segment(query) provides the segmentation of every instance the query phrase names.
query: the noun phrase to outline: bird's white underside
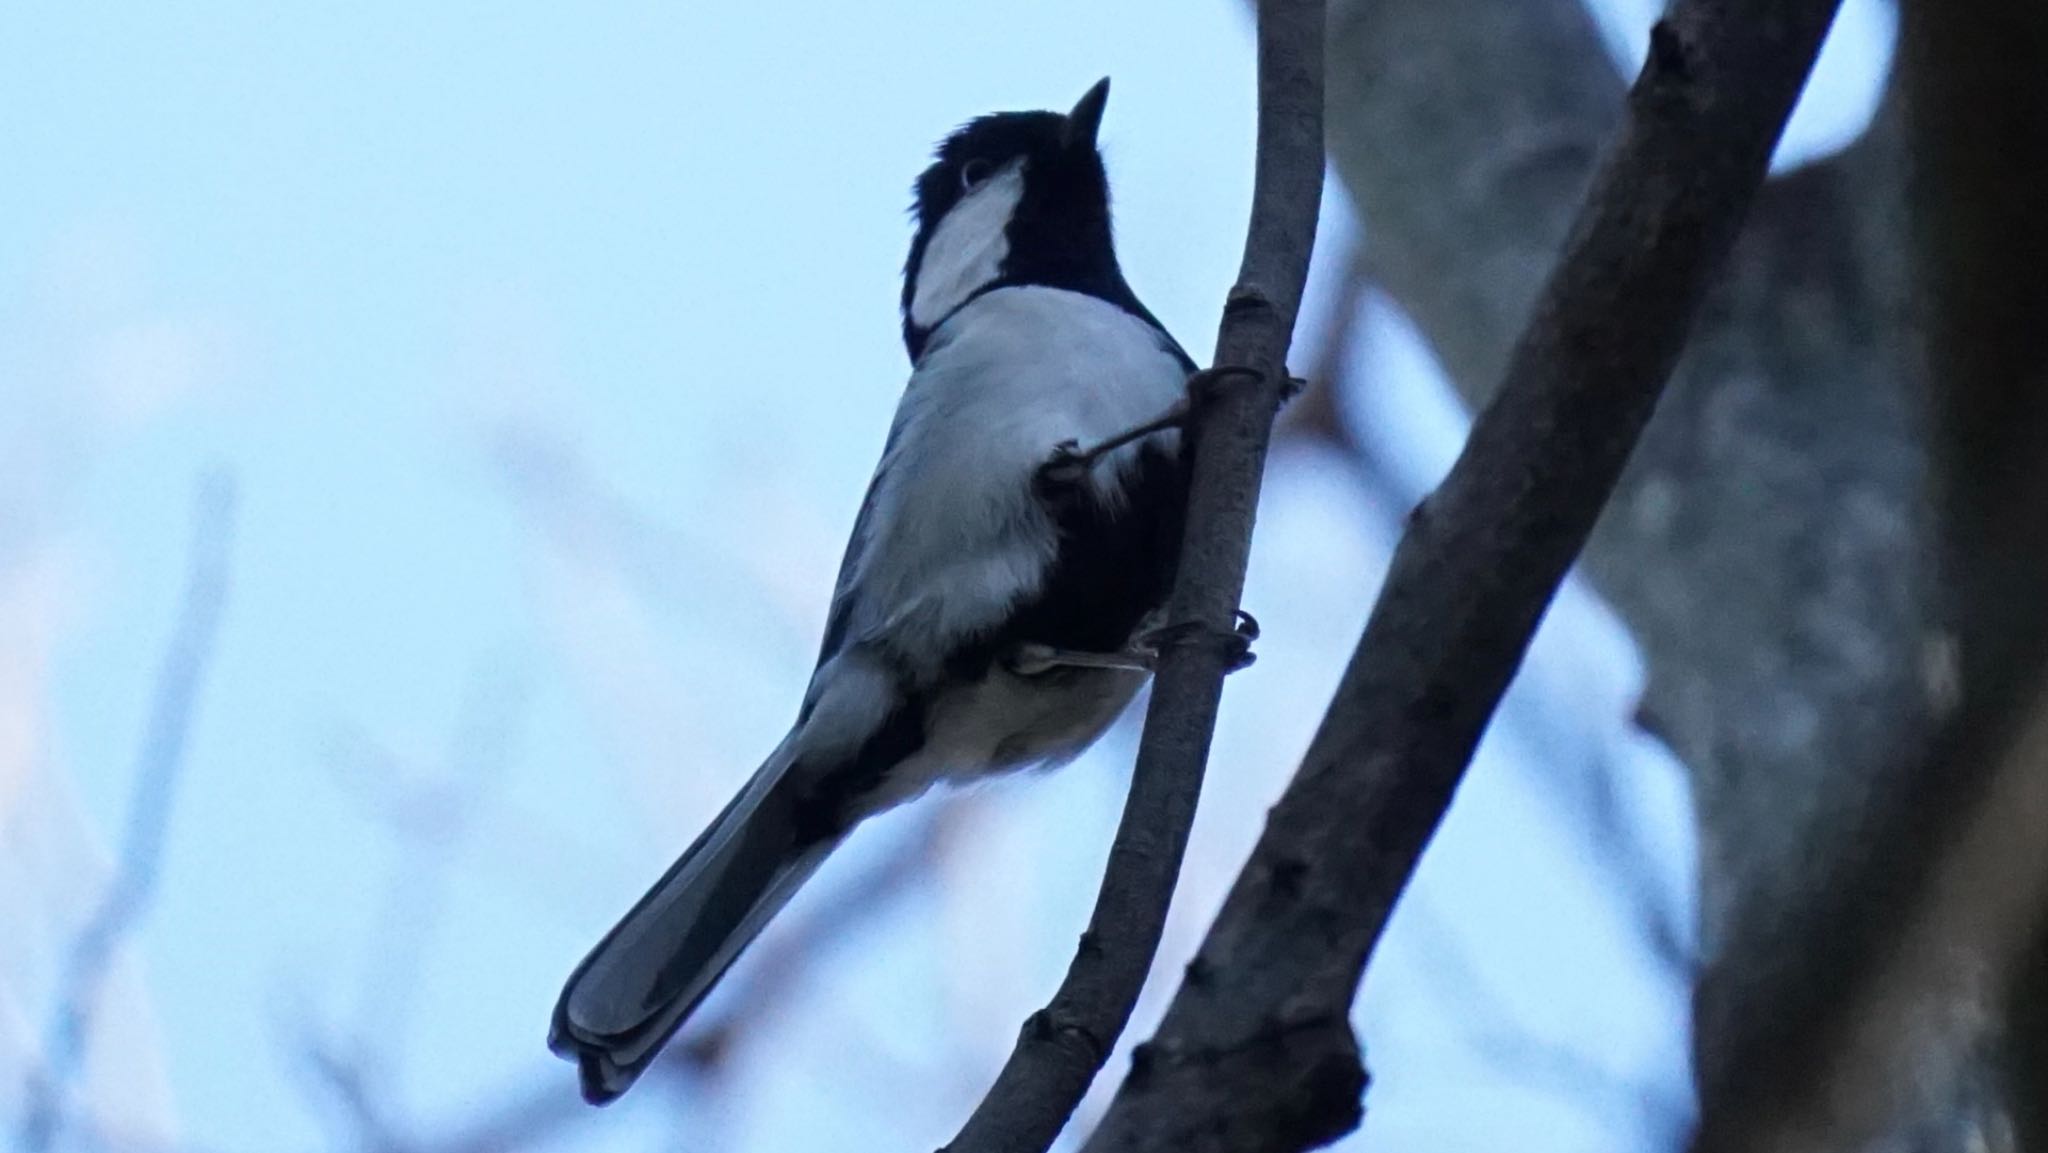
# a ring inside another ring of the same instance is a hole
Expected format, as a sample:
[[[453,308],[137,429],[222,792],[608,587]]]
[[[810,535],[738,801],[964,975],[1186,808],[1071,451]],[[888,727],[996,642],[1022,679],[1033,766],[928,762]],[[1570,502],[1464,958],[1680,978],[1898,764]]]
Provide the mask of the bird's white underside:
[[[1059,547],[1056,529],[1033,488],[1034,473],[1062,440],[1099,441],[1159,415],[1185,392],[1184,370],[1152,326],[1117,306],[1087,294],[1038,286],[1003,287],[973,300],[935,331],[897,409],[891,447],[879,466],[866,533],[850,570],[847,646],[816,672],[814,709],[798,741],[808,751],[849,751],[879,722],[893,701],[894,680],[869,654],[879,646],[919,674],[934,674],[964,638],[998,626],[1019,602],[1041,588]],[[891,777],[892,800],[920,791],[938,775],[971,776],[997,767],[997,749],[1036,749],[1054,760],[1091,741],[1143,679],[1140,674],[1108,673],[1070,701],[1014,699],[1006,684],[965,686],[937,705],[927,751]],[[1117,501],[1140,448],[1133,444],[1097,465],[1088,478],[1105,500]]]

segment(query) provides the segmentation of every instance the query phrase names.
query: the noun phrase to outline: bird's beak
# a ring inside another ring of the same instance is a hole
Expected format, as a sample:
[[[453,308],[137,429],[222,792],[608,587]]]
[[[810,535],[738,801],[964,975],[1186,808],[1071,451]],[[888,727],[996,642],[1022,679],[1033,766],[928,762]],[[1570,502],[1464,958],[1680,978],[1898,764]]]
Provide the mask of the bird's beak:
[[[1110,88],[1110,78],[1104,77],[1084,94],[1068,115],[1064,135],[1064,141],[1069,149],[1093,149]]]

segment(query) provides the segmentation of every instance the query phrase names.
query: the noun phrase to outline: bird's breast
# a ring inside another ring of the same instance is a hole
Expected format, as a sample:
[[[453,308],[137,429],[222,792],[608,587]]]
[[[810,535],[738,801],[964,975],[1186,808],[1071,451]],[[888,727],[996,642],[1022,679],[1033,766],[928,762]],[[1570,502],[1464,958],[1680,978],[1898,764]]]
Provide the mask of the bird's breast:
[[[1083,293],[1038,286],[1015,286],[987,293],[960,310],[936,333],[912,383],[936,417],[982,430],[967,441],[994,454],[985,463],[1036,466],[1063,440],[1098,441],[1156,417],[1184,394],[1185,369],[1160,331],[1147,321],[1108,301]],[[1115,468],[1098,472],[1099,477],[1112,477]]]
[[[1063,441],[1094,442],[1156,417],[1183,394],[1183,367],[1158,329],[1113,304],[1079,293],[1039,287],[1011,287],[988,293],[959,310],[936,332],[907,387],[871,497],[870,530],[852,570],[860,595],[849,626],[852,636],[882,637],[918,669],[934,670],[968,638],[986,636],[1041,594],[1060,569],[1065,535],[1033,483],[1039,468]],[[1170,432],[1120,450],[1089,471],[1083,503],[1110,513],[1130,507],[1152,460],[1177,449]]]

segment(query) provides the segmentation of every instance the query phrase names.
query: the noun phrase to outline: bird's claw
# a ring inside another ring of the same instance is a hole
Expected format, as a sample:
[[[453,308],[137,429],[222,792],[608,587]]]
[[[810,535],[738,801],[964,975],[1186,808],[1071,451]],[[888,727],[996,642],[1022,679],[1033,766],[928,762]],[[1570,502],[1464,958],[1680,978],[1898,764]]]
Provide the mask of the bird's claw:
[[[1166,642],[1176,635],[1205,634],[1227,648],[1229,660],[1225,673],[1234,673],[1254,664],[1257,658],[1250,647],[1260,634],[1260,627],[1253,615],[1237,609],[1234,628],[1226,634],[1194,622],[1166,625],[1145,631],[1133,643],[1133,648],[1157,654]]]
[[[1225,672],[1236,672],[1248,667],[1258,659],[1250,646],[1260,635],[1260,627],[1256,618],[1241,608],[1234,612],[1236,620],[1233,631],[1237,639],[1238,651],[1232,663]]]
[[[1259,623],[1253,615],[1239,608],[1234,614],[1236,619],[1235,632],[1244,639],[1247,644],[1257,639],[1261,634],[1261,629]]]

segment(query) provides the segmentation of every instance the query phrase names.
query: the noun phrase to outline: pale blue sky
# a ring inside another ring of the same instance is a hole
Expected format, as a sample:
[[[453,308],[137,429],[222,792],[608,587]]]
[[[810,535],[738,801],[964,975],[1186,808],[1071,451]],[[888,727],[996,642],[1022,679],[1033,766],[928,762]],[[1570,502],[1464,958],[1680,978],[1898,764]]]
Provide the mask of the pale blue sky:
[[[192,486],[210,464],[231,466],[243,497],[227,622],[195,729],[159,898],[139,941],[184,1135],[229,1153],[309,1147],[331,1135],[293,1060],[293,1021],[352,1022],[382,994],[373,929],[398,858],[390,832],[337,769],[358,733],[429,775],[446,765],[466,714],[498,726],[510,752],[452,868],[393,1073],[396,1106],[434,1125],[525,1079],[568,1094],[573,1078],[541,1050],[548,1005],[566,968],[780,734],[799,693],[843,537],[905,374],[895,312],[910,180],[951,125],[991,108],[1064,107],[1101,74],[1116,80],[1104,128],[1129,279],[1199,360],[1236,264],[1249,188],[1252,62],[1241,5],[1065,1],[989,10],[930,2],[764,9],[706,4],[17,4],[0,23],[0,573],[42,554],[64,557],[66,616],[48,685],[46,768],[72,779],[101,828],[118,828],[149,691],[181,587]],[[914,1062],[964,1017],[989,1031],[965,1062],[991,1061],[1063,965],[1112,822],[1125,746],[1115,740],[1065,775],[996,790],[1009,816],[961,857],[984,886],[1039,868],[1035,885],[973,902],[991,922],[964,930],[939,881],[849,954],[838,984],[814,990]],[[1268,623],[1267,660],[1233,686],[1209,807],[1211,893],[1229,874],[1361,621],[1393,518],[1307,459],[1279,461],[1249,604]],[[934,1144],[956,1107],[881,1102],[799,1018],[768,1026],[786,1057],[765,1064],[718,1147],[778,1148],[865,1115],[901,1125],[884,1144]],[[1577,622],[1559,694],[1603,684],[1561,755],[1553,725],[1489,744],[1490,764],[1638,764],[1620,723],[1637,674],[1614,625],[1580,593],[1555,615]],[[1370,345],[1414,458],[1417,491],[1455,443],[1457,421],[1391,316]],[[1822,143],[1860,121],[1889,26],[1863,4],[1801,132]],[[1622,1019],[1643,1025],[1627,1076],[1682,1086],[1682,1020],[1653,976]],[[1686,810],[1669,765],[1656,762],[1639,821],[1672,860],[1667,899],[1685,907]],[[1398,1067],[1381,1067],[1386,1133],[1423,1135],[1440,1111]],[[582,1148],[649,1148],[660,1111],[632,1101],[581,1131]],[[1002,970],[941,1013],[918,1001],[944,955]],[[1553,825],[1504,793],[1498,828],[1530,827],[1538,859],[1578,860],[1568,818]],[[622,548],[586,538],[614,498],[653,526]],[[1552,896],[1611,916],[1612,899],[1566,864]],[[1431,922],[1508,924],[1527,902],[1510,893]],[[1586,956],[1526,925],[1519,944],[1583,971]],[[1392,960],[1385,981],[1428,1001],[1428,966]],[[1519,1125],[1518,1089],[1458,1124]],[[1473,816],[1466,852],[1483,880],[1495,826]],[[1444,1005],[1383,1029],[1429,1041]],[[1634,965],[1624,925],[1609,933],[1615,971]],[[1008,959],[987,943],[1022,939],[1044,954]],[[1485,969],[1505,950],[1472,941]]]

